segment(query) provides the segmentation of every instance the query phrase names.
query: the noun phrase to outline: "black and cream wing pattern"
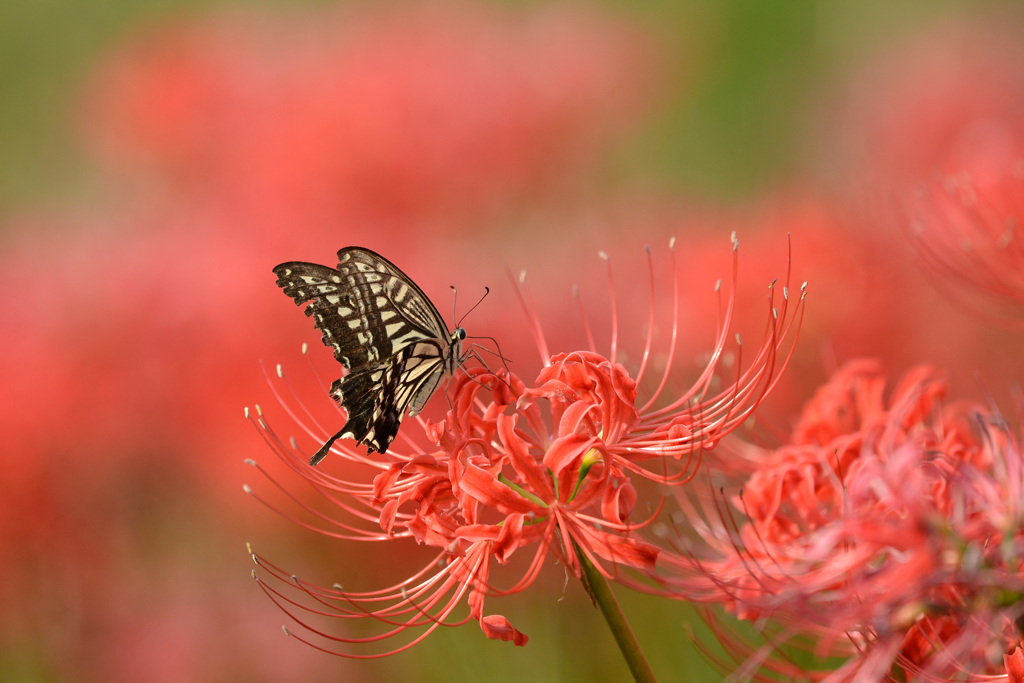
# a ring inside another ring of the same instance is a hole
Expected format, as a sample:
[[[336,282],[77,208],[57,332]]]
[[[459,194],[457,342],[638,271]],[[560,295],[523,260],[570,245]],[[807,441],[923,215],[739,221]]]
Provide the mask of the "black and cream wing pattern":
[[[340,249],[337,269],[306,262],[285,262],[273,268],[279,287],[312,317],[325,345],[333,349],[334,356],[349,372],[332,384],[330,394],[346,410],[347,422],[309,461],[312,466],[324,458],[337,438],[350,438],[367,447],[369,452],[386,452],[397,433],[405,413],[415,417],[444,378],[453,374],[461,359],[461,343],[467,333],[460,327],[451,334],[435,306],[412,280],[387,259],[372,251],[357,246]]]

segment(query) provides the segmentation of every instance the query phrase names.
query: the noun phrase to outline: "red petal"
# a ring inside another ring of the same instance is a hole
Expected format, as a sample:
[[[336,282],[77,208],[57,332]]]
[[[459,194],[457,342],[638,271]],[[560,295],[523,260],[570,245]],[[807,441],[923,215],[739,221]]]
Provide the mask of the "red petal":
[[[528,636],[512,627],[508,619],[500,615],[490,615],[480,619],[481,628],[486,636],[491,639],[507,641],[513,641],[516,646],[524,646],[528,641]]]
[[[472,465],[468,465],[463,475],[460,485],[462,490],[486,506],[494,508],[505,514],[518,513],[527,514],[538,511],[538,506],[517,493],[508,486],[502,483],[491,473]]]

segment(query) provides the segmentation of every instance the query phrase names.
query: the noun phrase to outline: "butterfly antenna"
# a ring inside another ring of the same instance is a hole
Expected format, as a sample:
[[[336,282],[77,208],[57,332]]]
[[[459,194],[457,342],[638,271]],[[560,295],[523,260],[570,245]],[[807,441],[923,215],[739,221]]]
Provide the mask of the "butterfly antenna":
[[[450,285],[453,292],[453,312],[452,321],[457,320],[457,289],[454,285]],[[458,328],[460,323],[456,322],[455,327]]]
[[[456,327],[461,327],[461,323],[469,314],[479,306],[488,295],[490,291],[489,287],[485,286],[485,292],[481,297],[456,323]],[[453,301],[457,296],[457,289],[453,286],[451,286],[453,290]],[[455,318],[455,314],[453,309],[453,320]],[[454,309],[454,300],[453,302],[453,307]]]

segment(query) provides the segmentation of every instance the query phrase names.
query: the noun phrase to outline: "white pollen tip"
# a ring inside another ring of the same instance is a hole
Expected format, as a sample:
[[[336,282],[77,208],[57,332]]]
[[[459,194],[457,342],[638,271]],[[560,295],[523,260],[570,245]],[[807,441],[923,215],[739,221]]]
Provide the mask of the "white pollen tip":
[[[251,495],[252,491],[251,487],[247,484],[243,484],[243,491],[247,494]]]
[[[283,379],[283,370],[281,364],[277,364],[276,367],[276,372],[278,376],[278,377]]]
[[[291,634],[287,626],[283,625],[282,624],[282,629],[285,635],[291,637]]]
[[[259,404],[254,404],[254,408],[256,412],[256,413],[260,418],[263,415],[262,410]]]
[[[521,269],[519,276],[519,280],[520,284],[524,284],[526,280],[526,271],[524,268],[522,271]]]
[[[783,294],[785,299],[788,300],[789,296],[789,290],[788,286],[784,286],[783,289]]]
[[[249,420],[250,412],[249,407],[245,405],[244,410],[244,417]]]
[[[247,551],[250,555],[254,555],[254,551],[253,550],[250,542],[246,542],[246,547]]]
[[[716,292],[720,292],[721,291],[722,281],[720,277],[716,282],[715,286],[715,290]]]
[[[244,464],[255,467],[258,467],[258,463],[254,460],[249,458],[247,458],[243,460]]]
[[[308,353],[308,343],[303,342],[301,349],[301,353],[304,355]]]
[[[676,237],[674,236],[670,238],[669,243],[669,249],[672,250],[675,248],[676,241]]]
[[[602,250],[598,252],[598,256],[603,260],[608,261],[610,258],[608,254],[604,251]]]
[[[742,346],[742,339],[740,334],[738,332],[736,335],[736,340],[737,344]]]

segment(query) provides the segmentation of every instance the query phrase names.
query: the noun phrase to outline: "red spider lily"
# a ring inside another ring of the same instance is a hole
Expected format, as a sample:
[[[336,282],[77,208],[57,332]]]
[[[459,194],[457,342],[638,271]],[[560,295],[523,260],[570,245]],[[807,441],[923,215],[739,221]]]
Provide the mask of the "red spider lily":
[[[260,410],[249,415],[276,455],[329,503],[333,512],[287,493],[314,523],[295,517],[300,524],[343,540],[414,542],[436,550],[429,563],[410,577],[378,591],[360,592],[318,586],[296,579],[258,555],[253,557],[273,582],[254,572],[263,590],[303,628],[330,641],[353,644],[381,640],[415,628],[424,630],[408,642],[381,654],[343,656],[382,657],[408,648],[442,625],[452,625],[453,613],[464,598],[486,636],[523,645],[528,639],[503,616],[484,613],[485,599],[523,591],[535,581],[547,556],[553,556],[579,578],[583,557],[606,577],[617,577],[620,569],[646,575],[653,573],[660,549],[638,536],[660,513],[660,492],[649,518],[635,520],[640,484],[678,485],[691,479],[704,449],[710,449],[749,416],[773,385],[787,359],[778,352],[794,338],[803,308],[803,294],[791,311],[787,295],[776,311],[773,287],[769,299],[769,319],[763,343],[749,369],[739,370],[732,385],[712,392],[726,344],[733,299],[731,295],[708,367],[692,388],[677,397],[664,397],[672,376],[673,350],[680,322],[677,314],[671,317],[667,354],[655,356],[650,341],[654,334],[653,291],[647,343],[634,376],[615,361],[617,333],[613,326],[611,351],[606,357],[593,349],[551,355],[525,286],[516,288],[545,366],[530,387],[511,372],[469,367],[453,379],[449,388],[451,407],[443,421],[406,425],[385,457],[367,457],[350,448],[335,445],[335,460],[346,469],[339,475],[306,465],[308,455],[294,442],[283,442]],[[310,615],[376,619],[385,632],[369,638],[332,637],[309,622]],[[302,429],[318,440],[324,431],[301,402],[277,393],[283,407]],[[529,552],[521,577],[508,587],[498,587],[492,569],[513,562]],[[643,401],[638,400],[637,386],[656,363],[664,363],[655,390]],[[294,589],[287,594],[278,581]]]
[[[1024,158],[998,177],[976,183],[966,172],[950,177],[919,193],[910,209],[915,243],[924,261],[949,296],[985,313],[1001,315],[1010,312],[1018,321],[1024,314],[1024,250],[1019,223],[1024,217]]]
[[[894,670],[925,680],[989,680],[1020,665],[1011,654],[1021,641],[1020,619],[1024,611],[1024,530],[1024,466],[1020,442],[999,416],[980,406],[964,403],[944,405],[945,383],[928,367],[906,374],[887,401],[883,399],[884,375],[874,361],[847,364],[807,406],[789,444],[753,459],[754,470],[729,512],[721,499],[703,516],[685,501],[694,528],[712,552],[688,544],[688,559],[662,554],[683,573],[674,583],[686,598],[722,603],[743,619],[772,621],[769,646],[756,647],[722,632],[723,643],[734,657],[753,657],[766,680],[783,672],[808,680],[880,680]],[[794,637],[809,638],[815,654],[850,657],[838,671],[795,671],[783,656],[769,657],[777,644]]]

